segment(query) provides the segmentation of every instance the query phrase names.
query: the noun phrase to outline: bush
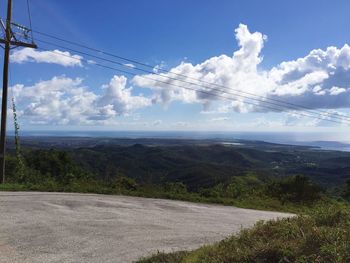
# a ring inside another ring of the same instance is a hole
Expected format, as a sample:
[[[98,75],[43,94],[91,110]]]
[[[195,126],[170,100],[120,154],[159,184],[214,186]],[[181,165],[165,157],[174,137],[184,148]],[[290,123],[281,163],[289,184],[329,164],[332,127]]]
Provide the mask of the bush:
[[[124,190],[131,191],[135,191],[138,187],[138,185],[134,179],[126,177],[127,176],[118,176],[115,182],[115,188],[120,191]]]
[[[267,185],[266,192],[268,194],[279,199],[283,202],[287,201],[296,202],[312,202],[319,199],[323,190],[318,186],[312,183],[309,178],[301,175],[294,176],[280,179],[275,179]]]
[[[139,261],[143,263],[154,262],[163,262],[174,263],[189,262],[194,263],[198,262],[215,263],[228,262],[232,263],[251,262],[325,262],[350,262],[350,214],[348,205],[332,204],[318,206],[311,211],[309,215],[302,215],[295,217],[257,223],[254,228],[243,230],[237,236],[233,236],[211,246],[206,246],[190,252],[177,252],[173,254],[164,254],[160,253],[147,259],[143,259]]]
[[[186,185],[181,182],[174,182],[176,183],[170,182],[168,182],[164,184],[164,188],[165,192],[167,192],[173,194],[180,194],[178,195],[186,194],[188,193]]]
[[[345,183],[345,187],[343,188],[345,188],[343,192],[342,196],[347,199],[350,200],[350,180],[347,180]]]

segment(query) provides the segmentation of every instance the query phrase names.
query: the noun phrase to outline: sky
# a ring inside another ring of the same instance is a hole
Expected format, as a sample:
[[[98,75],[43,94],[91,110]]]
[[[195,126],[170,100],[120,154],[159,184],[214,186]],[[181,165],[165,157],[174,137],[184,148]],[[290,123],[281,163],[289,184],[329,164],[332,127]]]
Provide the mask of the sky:
[[[40,49],[16,48],[11,51],[9,100],[15,98],[21,130],[160,130],[237,131],[306,131],[349,132],[349,126],[342,118],[350,114],[350,56],[349,37],[350,19],[348,13],[350,2],[345,0],[329,1],[323,0],[295,1],[223,0],[219,1],[119,0],[84,1],[80,0],[29,0],[34,40]],[[43,36],[35,31],[42,32],[150,65],[146,68],[135,64]],[[25,0],[13,0],[13,21],[26,26],[30,24]],[[309,108],[277,107],[260,101],[281,101]],[[5,18],[6,0],[0,0],[0,17]],[[8,122],[9,129],[13,129],[12,110],[10,106]],[[128,75],[109,68],[131,71],[137,75]],[[315,110],[322,115],[310,118],[310,110]],[[340,123],[328,122],[331,113]],[[73,51],[68,48],[89,53],[95,57]],[[137,71],[136,66],[151,72]],[[50,41],[58,47],[41,41]],[[115,65],[115,60],[125,66]]]

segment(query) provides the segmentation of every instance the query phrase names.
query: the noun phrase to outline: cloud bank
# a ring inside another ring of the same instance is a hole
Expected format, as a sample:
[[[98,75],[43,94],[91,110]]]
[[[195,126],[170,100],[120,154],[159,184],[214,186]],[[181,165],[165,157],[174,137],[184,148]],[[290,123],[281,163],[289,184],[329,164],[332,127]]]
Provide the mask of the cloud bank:
[[[341,117],[343,114],[332,110],[350,107],[350,47],[346,44],[341,48],[329,47],[324,50],[320,49],[313,50],[303,57],[293,60],[283,62],[267,70],[262,69],[260,64],[263,60],[262,53],[267,36],[259,32],[250,32],[246,25],[240,24],[235,30],[235,37],[239,47],[231,56],[223,55],[212,57],[198,64],[193,64],[185,61],[170,69],[170,73],[162,73],[163,64],[154,68],[156,74],[138,75],[130,80],[134,86],[150,89],[152,94],[147,97],[132,94],[133,89],[128,87],[127,78],[123,76],[115,76],[107,83],[98,89],[91,89],[83,85],[83,80],[79,78],[74,79],[63,76],[44,81],[40,81],[32,86],[14,85],[13,91],[20,108],[20,113],[30,119],[32,123],[55,124],[101,124],[108,123],[118,116],[130,114],[138,109],[159,103],[165,105],[178,101],[185,103],[199,103],[203,105],[203,113],[228,113],[233,111],[243,113],[254,112],[285,111],[289,113],[285,126],[292,125],[303,120],[297,113],[289,108],[267,108],[265,103],[247,98],[253,94],[262,98],[281,100],[315,109],[324,109]],[[57,64],[66,67],[82,66],[82,57],[58,50],[50,51],[39,51],[27,48],[23,48],[12,53],[11,60],[16,63],[32,62]],[[225,121],[226,117],[212,118],[212,122]],[[323,124],[322,120],[315,120],[309,125],[316,125]],[[126,64],[130,69],[135,67],[131,64]],[[160,125],[162,121],[156,121],[154,125]]]
[[[139,108],[147,106],[151,104],[151,99],[141,96],[135,96],[131,94],[132,88],[126,86],[126,78],[122,76],[114,76],[109,83],[104,85],[99,89],[100,95],[91,91],[83,85],[83,80],[79,78],[73,79],[62,76],[60,77],[55,77],[49,80],[39,82],[32,86],[16,85],[12,87],[12,91],[18,105],[20,105],[19,110],[19,114],[25,118],[29,118],[32,124],[53,124],[58,125],[62,124],[66,125],[89,124],[107,124],[116,116],[128,114]]]
[[[238,95],[242,95],[251,97],[248,93],[271,99],[276,99],[306,106],[313,109],[330,109],[345,108],[350,106],[350,47],[346,44],[341,48],[329,47],[325,50],[318,49],[312,50],[307,56],[291,61],[283,62],[269,70],[260,70],[259,66],[263,59],[261,53],[267,37],[259,32],[251,33],[246,25],[240,24],[235,31],[235,36],[240,48],[234,52],[232,56],[222,55],[210,58],[199,64],[184,62],[170,70],[171,73],[166,73],[159,76],[152,74],[134,77],[132,81],[136,85],[141,87],[150,88],[156,93],[155,101],[166,104],[176,101],[182,101],[186,103],[202,103],[205,110],[209,110],[213,101],[224,100],[222,95],[229,98],[230,102],[225,103],[217,110],[222,111],[232,110],[238,112],[290,111],[290,108],[272,109],[264,107],[265,103],[258,102]],[[172,73],[188,76],[188,78],[180,77],[186,81],[206,87],[202,87],[177,80],[168,79],[165,77],[180,78]],[[195,91],[187,90],[176,86],[182,86],[221,95],[217,96]],[[219,89],[232,94],[218,92]],[[214,83],[218,85],[212,85],[207,83]],[[161,83],[166,80],[167,84]]]

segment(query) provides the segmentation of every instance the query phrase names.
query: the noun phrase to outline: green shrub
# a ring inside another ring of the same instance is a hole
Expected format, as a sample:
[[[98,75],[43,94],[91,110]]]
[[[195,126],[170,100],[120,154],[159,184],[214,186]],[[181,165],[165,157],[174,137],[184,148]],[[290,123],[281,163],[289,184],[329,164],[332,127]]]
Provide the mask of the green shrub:
[[[350,180],[347,180],[345,184],[344,189],[342,195],[343,197],[349,200],[350,200]]]
[[[296,176],[288,177],[280,179],[275,179],[270,183],[266,186],[266,193],[281,200],[283,202],[289,201],[294,202],[312,202],[319,199],[321,195],[322,191],[320,187],[311,182],[309,178],[301,175]]]
[[[174,194],[180,194],[178,195],[186,194],[188,193],[187,188],[185,184],[181,182],[174,182],[176,183],[170,182],[166,182],[164,185],[164,191],[167,192]]]
[[[137,190],[138,186],[138,185],[134,179],[126,177],[127,176],[118,176],[115,182],[115,188],[120,191],[125,190],[129,191],[133,191]]]
[[[331,204],[324,205],[315,207],[308,215],[302,215],[295,217],[258,223],[251,229],[242,230],[237,236],[233,236],[211,246],[206,246],[190,252],[179,252],[172,254],[165,254],[159,253],[152,257],[138,261],[141,262],[157,262],[182,263],[189,262],[194,263],[199,262],[214,263],[231,262],[229,263],[254,262],[327,262],[350,262],[350,209],[349,205]]]

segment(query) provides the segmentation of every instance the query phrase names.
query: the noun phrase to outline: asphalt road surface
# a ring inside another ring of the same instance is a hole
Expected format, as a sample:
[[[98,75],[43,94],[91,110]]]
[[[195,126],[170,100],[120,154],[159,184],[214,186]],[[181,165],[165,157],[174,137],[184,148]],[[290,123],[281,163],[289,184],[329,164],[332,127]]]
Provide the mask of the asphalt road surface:
[[[267,220],[279,217],[292,216],[287,214],[252,210],[218,205],[210,205],[168,200],[131,197],[87,194],[23,192],[0,192],[0,263],[19,262],[23,263],[42,262],[114,262],[131,262],[145,256],[161,251],[187,250],[196,248],[202,245],[218,241],[238,231],[242,228],[251,226],[259,220]]]

